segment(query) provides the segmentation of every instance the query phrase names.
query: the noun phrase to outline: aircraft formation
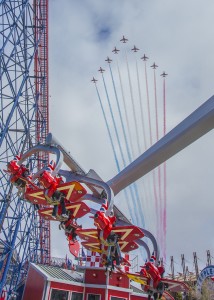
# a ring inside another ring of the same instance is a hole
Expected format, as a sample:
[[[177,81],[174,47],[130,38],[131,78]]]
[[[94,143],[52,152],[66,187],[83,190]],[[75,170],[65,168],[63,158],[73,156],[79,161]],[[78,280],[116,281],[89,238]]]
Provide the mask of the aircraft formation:
[[[61,157],[57,148],[56,150],[57,156],[56,162],[50,161],[48,165],[34,174],[29,170],[28,165],[22,162],[36,152],[41,151],[41,144],[21,156],[17,154],[14,159],[7,164],[7,168],[4,170],[9,176],[9,181],[18,189],[18,195],[23,201],[27,201],[36,208],[41,218],[52,221],[59,221],[59,230],[63,230],[68,242],[68,246],[71,254],[77,257],[80,250],[80,242],[85,249],[100,253],[101,262],[106,269],[106,272],[116,272],[123,273],[133,281],[140,283],[144,292],[148,294],[148,298],[160,299],[163,294],[166,299],[175,299],[170,295],[169,291],[179,291],[188,292],[188,287],[185,283],[164,278],[163,275],[165,270],[163,264],[159,262],[159,257],[158,248],[156,242],[151,233],[130,223],[113,204],[111,192],[107,184],[89,175],[83,177],[81,169],[75,161],[71,159],[72,163],[68,164],[71,170],[70,173],[59,169]],[[140,245],[145,248],[148,257],[140,272],[134,273],[127,272],[123,266],[131,266],[130,262],[123,257],[123,253],[128,253],[138,248]],[[77,220],[84,217],[90,213],[94,223],[94,228],[82,228],[82,225],[78,224]],[[90,200],[100,204],[100,209],[96,211],[87,205],[83,200]],[[143,239],[145,237],[150,238],[154,246],[154,251],[152,256],[147,245]],[[93,196],[88,193],[88,189],[92,191]],[[53,152],[53,145],[50,152]],[[68,159],[64,157],[64,162]]]

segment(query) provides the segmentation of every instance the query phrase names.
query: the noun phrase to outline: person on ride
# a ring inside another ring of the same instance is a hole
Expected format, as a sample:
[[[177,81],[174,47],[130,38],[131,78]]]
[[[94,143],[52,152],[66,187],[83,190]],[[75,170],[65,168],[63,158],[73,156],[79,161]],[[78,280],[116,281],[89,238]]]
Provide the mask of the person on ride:
[[[140,274],[141,276],[146,278],[148,276],[146,270],[146,266],[144,265],[145,266],[141,266]]]
[[[151,279],[148,274],[146,270],[146,264],[147,260],[143,266],[141,266],[140,274],[145,280],[146,284],[141,284],[142,289],[148,294],[148,299],[151,299],[152,291],[148,288],[150,288],[150,283]]]
[[[52,214],[52,217],[56,219],[56,215],[58,210],[58,206],[60,202],[62,210],[61,216],[67,218],[65,203],[65,198],[64,194],[57,190],[57,189],[61,183],[63,183],[62,177],[58,176],[59,175],[53,176],[52,173],[53,169],[51,165],[50,163],[49,166],[41,173],[39,178],[38,179],[40,183],[44,186],[45,190],[45,197],[50,199],[57,204],[53,204],[54,206]]]
[[[150,300],[153,295],[154,300],[159,299],[160,299],[163,293],[164,284],[161,282],[161,275],[158,268],[155,265],[156,258],[153,253],[152,255],[149,262],[145,262],[145,263],[141,268],[140,275],[146,279],[146,284],[142,284],[141,286],[144,291],[148,294],[148,300]],[[155,292],[154,290],[155,288]]]
[[[150,261],[145,263],[145,267],[148,274],[151,276],[151,280],[150,285],[155,289],[157,288],[159,283],[160,283],[161,279],[161,277],[160,273],[158,269],[155,265],[155,262],[156,258],[153,254],[150,259]]]
[[[18,162],[20,161],[21,157],[20,155],[16,155],[14,159],[8,163],[7,167],[7,171],[11,174],[10,181],[13,184],[19,188],[23,189],[26,187],[27,181],[23,179],[25,178],[29,178],[30,180],[30,173],[29,168],[28,168],[23,164],[19,165]]]
[[[78,228],[82,228],[82,225],[78,225],[73,215],[73,211],[71,210],[70,209],[69,216],[68,220],[60,222],[59,229],[63,228],[65,231],[65,235],[66,235],[68,240],[71,241],[75,242],[77,240],[76,236],[77,237],[76,229]]]
[[[110,238],[111,231],[116,221],[116,217],[111,215],[110,216],[106,216],[106,211],[108,208],[107,200],[105,200],[100,209],[100,211],[97,211],[94,216],[94,224],[96,227],[98,231],[98,235],[99,239],[106,241],[107,240]]]
[[[109,246],[111,252],[110,255],[110,260],[105,253],[102,253],[101,256],[101,262],[106,268],[106,272],[109,271],[110,271],[110,275],[112,271],[114,271],[116,265],[117,268],[121,268],[121,264],[120,266],[121,261],[121,257],[120,257],[118,252],[117,247],[113,246]]]
[[[108,203],[106,199],[105,201],[102,205],[99,211],[96,212],[94,216],[94,225],[96,226],[98,233],[98,238],[101,240],[103,249],[104,245],[108,246],[108,252],[106,261],[106,265],[107,269],[113,269],[114,260],[119,268],[121,260],[121,255],[118,243],[118,238],[115,233],[111,233],[113,227],[115,226],[116,218],[112,213],[108,216],[107,217],[106,212],[108,208]]]

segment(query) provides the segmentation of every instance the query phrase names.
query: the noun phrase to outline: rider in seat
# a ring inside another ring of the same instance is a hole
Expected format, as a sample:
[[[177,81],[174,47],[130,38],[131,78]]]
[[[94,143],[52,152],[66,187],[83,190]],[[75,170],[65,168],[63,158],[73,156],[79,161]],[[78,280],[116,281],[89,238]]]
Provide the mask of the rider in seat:
[[[16,186],[17,186],[18,189],[25,189],[27,182],[28,181],[23,179],[25,178],[29,178],[30,180],[30,172],[28,168],[23,164],[19,165],[18,162],[20,161],[21,157],[20,155],[16,155],[14,159],[8,163],[7,167],[7,171],[11,174],[10,182]]]
[[[155,264],[156,258],[153,253],[150,259],[150,261],[145,263],[145,266],[147,273],[151,276],[150,285],[152,288],[157,290],[157,292],[153,294],[153,297],[157,299],[157,298],[160,299],[162,295],[164,290],[164,285],[162,281],[161,283],[161,275],[163,275],[164,269],[164,267],[158,268]]]
[[[102,243],[102,246],[106,245],[108,246],[107,255],[107,260],[106,267],[112,269],[113,263],[113,261],[116,261],[116,265],[119,266],[121,261],[121,252],[118,243],[118,237],[113,233],[111,233],[112,229],[113,228],[116,221],[116,217],[112,214],[109,216],[106,215],[106,211],[108,208],[108,203],[106,199],[99,211],[98,210],[94,216],[94,224],[96,227],[98,232],[98,236]]]
[[[66,234],[68,240],[71,241],[75,242],[77,239],[76,240],[77,235],[76,230],[78,228],[82,228],[82,225],[78,225],[73,215],[73,211],[71,210],[70,209],[69,216],[68,220],[60,222],[59,229],[63,228],[65,230],[65,234]]]
[[[52,175],[53,168],[51,164],[51,162],[46,169],[41,173],[39,178],[38,179],[40,183],[44,186],[45,190],[45,196],[47,200],[51,200],[57,204],[53,204],[54,206],[52,214],[52,217],[56,219],[56,214],[57,214],[59,202],[61,205],[62,211],[61,216],[65,218],[69,218],[67,217],[65,203],[65,198],[64,194],[57,190],[57,189],[61,183],[63,183],[62,177]]]
[[[112,215],[108,216],[106,216],[106,211],[108,208],[107,200],[106,199],[104,204],[103,202],[99,212],[98,210],[94,216],[94,224],[97,228],[98,232],[98,235],[100,239],[105,241],[109,239],[110,234],[115,222],[116,222],[116,217]]]

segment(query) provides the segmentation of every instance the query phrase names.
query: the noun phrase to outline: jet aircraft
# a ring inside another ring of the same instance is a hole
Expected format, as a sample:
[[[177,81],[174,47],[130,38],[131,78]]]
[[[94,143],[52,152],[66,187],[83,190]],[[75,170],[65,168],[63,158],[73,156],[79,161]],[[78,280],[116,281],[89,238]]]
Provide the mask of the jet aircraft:
[[[123,43],[125,43],[129,40],[128,39],[127,40],[123,34],[123,36],[121,40],[119,40]]]
[[[115,47],[112,51],[113,52],[116,54],[118,54],[118,53],[120,50]]]
[[[134,46],[131,50],[134,52],[140,51],[139,50],[134,44]]]

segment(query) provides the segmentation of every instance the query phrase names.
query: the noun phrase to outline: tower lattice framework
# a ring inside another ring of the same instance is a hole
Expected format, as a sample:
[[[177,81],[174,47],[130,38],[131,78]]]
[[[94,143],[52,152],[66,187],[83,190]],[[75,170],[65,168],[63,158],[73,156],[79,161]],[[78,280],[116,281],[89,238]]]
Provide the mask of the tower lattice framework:
[[[39,219],[36,207],[22,200],[17,194],[17,189],[10,184],[8,175],[3,171],[6,167],[8,161],[12,160],[17,153],[23,153],[36,144],[44,142],[49,130],[48,105],[48,0],[0,0],[0,99],[1,103],[0,110],[0,296],[2,291],[7,291],[8,299],[17,291],[24,281],[28,266],[30,261],[36,262],[49,263],[50,259],[50,222]],[[47,162],[48,157],[40,153],[31,158],[28,162],[30,169],[35,170]]]

